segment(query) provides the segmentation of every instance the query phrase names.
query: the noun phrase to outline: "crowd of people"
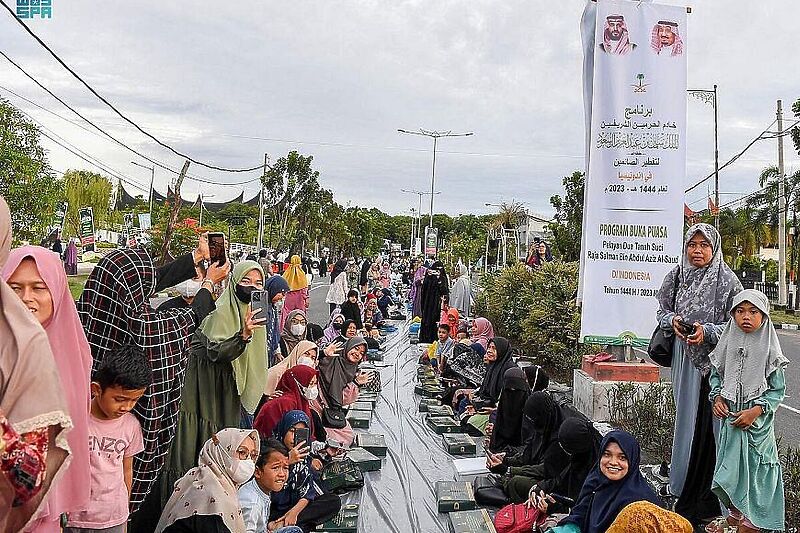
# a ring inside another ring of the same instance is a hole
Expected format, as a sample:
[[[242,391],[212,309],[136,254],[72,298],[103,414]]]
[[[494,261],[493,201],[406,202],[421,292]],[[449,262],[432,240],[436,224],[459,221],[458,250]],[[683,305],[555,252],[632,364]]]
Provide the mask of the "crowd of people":
[[[364,389],[374,389],[380,378],[365,363],[369,351],[380,351],[390,320],[408,316],[419,328],[420,364],[431,365],[443,388],[442,403],[450,405],[466,433],[483,438],[494,496],[535,511],[554,533],[689,531],[701,524],[713,533],[735,524],[740,532],[783,529],[783,485],[773,426],[775,411],[785,395],[784,358],[769,316],[769,302],[761,292],[743,289],[721,258],[721,237],[711,225],[693,225],[686,234],[684,261],[666,276],[659,294],[658,324],[668,338],[673,336],[671,367],[677,411],[670,478],[676,508],[669,511],[640,473],[640,446],[631,434],[616,429],[601,437],[594,424],[552,389],[546,371],[537,365],[522,366],[509,340],[495,334],[491,321],[476,315],[470,269],[459,263],[451,273],[440,260],[412,260],[403,268],[387,259],[339,260],[332,265],[326,301],[331,306],[328,324],[312,324],[308,314],[310,275],[300,256],[293,256],[279,275],[267,256],[212,263],[205,234],[193,251],[159,267],[144,248],[118,248],[106,254],[92,271],[77,302],[71,296],[62,257],[42,247],[24,246],[11,250],[11,217],[4,200],[0,200],[0,531],[133,532],[259,532],[294,533],[312,531],[339,512],[342,500],[321,481],[320,472],[354,442],[354,432],[344,413]],[[153,309],[151,295],[172,287],[179,295]],[[533,267],[551,259],[546,243],[538,243]]]

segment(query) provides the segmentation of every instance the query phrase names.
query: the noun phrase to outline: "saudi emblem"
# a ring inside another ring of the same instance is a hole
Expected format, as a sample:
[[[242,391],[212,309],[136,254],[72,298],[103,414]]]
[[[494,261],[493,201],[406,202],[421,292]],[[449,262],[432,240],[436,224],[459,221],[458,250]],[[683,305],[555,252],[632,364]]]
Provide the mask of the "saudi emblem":
[[[647,91],[648,84],[644,83],[645,76],[643,73],[639,73],[636,77],[638,81],[637,83],[632,85],[633,91],[635,93],[643,93]]]

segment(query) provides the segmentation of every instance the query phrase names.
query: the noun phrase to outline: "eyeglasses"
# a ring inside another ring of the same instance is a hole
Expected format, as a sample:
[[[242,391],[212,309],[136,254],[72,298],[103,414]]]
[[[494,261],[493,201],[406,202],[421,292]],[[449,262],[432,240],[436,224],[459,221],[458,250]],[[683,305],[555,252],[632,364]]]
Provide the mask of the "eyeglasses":
[[[687,245],[687,249],[695,249],[699,248],[704,250],[707,249],[711,248],[711,244],[710,243],[706,241],[694,242],[690,241]]]
[[[241,447],[236,451],[236,454],[240,460],[244,460],[251,459],[255,461],[258,457],[258,452],[254,451],[250,451],[245,448]]]

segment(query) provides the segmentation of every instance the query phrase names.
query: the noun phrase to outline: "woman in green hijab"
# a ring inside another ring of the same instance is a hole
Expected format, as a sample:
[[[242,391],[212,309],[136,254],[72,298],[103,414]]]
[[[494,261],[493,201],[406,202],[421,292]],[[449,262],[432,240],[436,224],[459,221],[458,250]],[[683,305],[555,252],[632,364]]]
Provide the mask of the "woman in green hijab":
[[[216,309],[204,319],[192,340],[176,431],[167,466],[162,476],[162,494],[171,495],[173,483],[194,465],[205,441],[218,431],[227,427],[239,427],[243,409],[247,414],[254,411],[263,393],[267,376],[267,337],[264,326],[267,317],[254,316],[250,303],[253,292],[264,289],[264,275],[262,267],[256,261],[242,261],[234,267],[229,284],[216,302]]]

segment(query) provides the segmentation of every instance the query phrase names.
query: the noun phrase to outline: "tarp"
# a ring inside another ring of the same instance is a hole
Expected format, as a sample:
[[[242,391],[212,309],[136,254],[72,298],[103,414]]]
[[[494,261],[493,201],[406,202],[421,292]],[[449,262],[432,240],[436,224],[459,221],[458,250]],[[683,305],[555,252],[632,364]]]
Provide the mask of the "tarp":
[[[456,473],[451,460],[457,459],[445,451],[441,435],[434,434],[424,421],[427,414],[418,412],[419,396],[414,393],[417,363],[422,348],[409,344],[406,328],[400,329],[385,342],[384,361],[375,363],[381,373],[382,391],[375,407],[369,429],[355,429],[356,433],[384,434],[387,445],[387,457],[382,460],[381,471],[365,473],[365,485],[362,489],[342,496],[343,503],[360,503],[359,532],[432,533],[449,531],[447,514],[438,514],[435,493],[435,481],[456,481]],[[478,456],[484,456],[480,440],[478,444]],[[458,456],[462,458],[476,456]]]

